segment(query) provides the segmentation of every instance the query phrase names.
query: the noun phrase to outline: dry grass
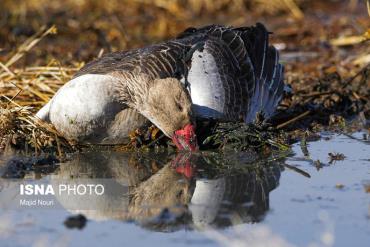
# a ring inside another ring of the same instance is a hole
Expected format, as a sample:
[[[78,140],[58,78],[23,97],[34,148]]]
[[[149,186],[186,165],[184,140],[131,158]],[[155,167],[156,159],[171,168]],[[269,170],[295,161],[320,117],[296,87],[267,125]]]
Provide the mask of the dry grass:
[[[45,104],[65,82],[69,80],[73,74],[79,68],[70,68],[62,67],[56,60],[52,60],[45,66],[32,66],[21,69],[11,69],[11,67],[36,45],[40,41],[47,35],[56,33],[56,27],[53,26],[47,29],[43,27],[34,35],[28,39],[21,45],[17,49],[7,62],[4,64],[0,62],[0,83],[1,103],[4,104],[4,100],[9,104],[13,101],[17,102],[17,105],[32,106],[40,106]]]
[[[70,79],[73,72],[79,68],[64,68],[57,62],[53,59],[47,66],[27,67],[23,69],[16,69],[12,70],[11,67],[29,51],[43,38],[48,35],[56,32],[56,28],[53,26],[47,29],[43,27],[34,35],[25,41],[14,53],[6,63],[0,63],[0,91],[1,95],[0,104],[0,152],[12,145],[20,149],[34,151],[36,154],[42,151],[51,151],[56,152],[61,156],[63,151],[73,149],[72,145],[59,135],[53,126],[38,119],[34,114],[35,110],[46,103],[64,83]]]
[[[36,154],[43,152],[53,152],[62,157],[64,151],[73,150],[73,146],[62,137],[58,133],[53,126],[47,123],[43,122],[36,118],[30,110],[30,107],[15,106],[13,107],[4,108],[0,107],[0,152],[9,148],[14,147],[20,150],[30,151]]]

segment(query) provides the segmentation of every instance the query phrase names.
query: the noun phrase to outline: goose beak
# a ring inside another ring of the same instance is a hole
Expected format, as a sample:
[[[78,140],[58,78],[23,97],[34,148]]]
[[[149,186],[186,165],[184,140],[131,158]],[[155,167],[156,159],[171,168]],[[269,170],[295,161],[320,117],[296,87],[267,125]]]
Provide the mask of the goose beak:
[[[178,148],[180,150],[182,150],[197,151],[198,149],[197,139],[195,133],[195,129],[193,125],[192,124],[188,124],[182,129],[175,131],[174,135],[172,139],[174,143]]]

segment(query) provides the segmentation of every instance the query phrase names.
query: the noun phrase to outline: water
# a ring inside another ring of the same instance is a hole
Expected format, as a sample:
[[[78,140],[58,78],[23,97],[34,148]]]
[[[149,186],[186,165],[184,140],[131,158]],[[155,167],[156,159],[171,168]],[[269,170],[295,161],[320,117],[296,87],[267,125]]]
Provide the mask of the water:
[[[53,169],[42,169],[37,172],[27,171],[23,180],[2,179],[0,197],[0,246],[100,246],[104,244],[108,246],[291,246],[370,246],[370,195],[365,189],[370,183],[370,143],[362,140],[362,133],[356,133],[351,137],[323,132],[321,140],[308,143],[309,157],[305,157],[298,143],[293,146],[293,155],[281,160],[270,159],[254,161],[253,155],[230,155],[223,157],[227,162],[217,164],[221,157],[192,155],[184,154],[170,157],[164,154],[141,155],[101,152],[92,152],[75,155],[70,161],[61,164]],[[43,208],[19,206],[19,182],[31,184],[92,183],[103,183],[110,192],[101,197],[97,196],[88,199],[78,196],[50,196],[55,202],[55,206]],[[62,224],[68,217],[80,213],[89,219],[83,229],[69,229]],[[345,154],[346,158],[329,164],[329,152]],[[310,178],[284,165],[284,163],[309,173]],[[6,175],[10,168],[3,164],[0,171]],[[321,160],[322,167],[318,169],[314,163]],[[40,176],[40,171],[47,172],[47,176]]]

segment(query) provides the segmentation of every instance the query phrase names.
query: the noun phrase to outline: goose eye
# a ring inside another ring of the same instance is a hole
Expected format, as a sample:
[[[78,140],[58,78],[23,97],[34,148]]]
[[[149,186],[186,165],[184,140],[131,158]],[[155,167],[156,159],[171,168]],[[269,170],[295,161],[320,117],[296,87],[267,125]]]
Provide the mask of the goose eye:
[[[176,104],[176,105],[179,111],[182,111],[183,110],[183,106],[181,104],[177,103]]]

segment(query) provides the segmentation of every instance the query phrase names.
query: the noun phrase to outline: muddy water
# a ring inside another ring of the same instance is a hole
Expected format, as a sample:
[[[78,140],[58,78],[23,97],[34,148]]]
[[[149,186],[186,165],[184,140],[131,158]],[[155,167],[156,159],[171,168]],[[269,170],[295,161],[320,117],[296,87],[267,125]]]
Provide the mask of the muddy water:
[[[251,154],[216,155],[208,153],[201,155],[177,154],[127,154],[107,152],[90,152],[74,155],[66,162],[49,167],[44,164],[36,169],[21,162],[2,159],[1,174],[15,179],[6,178],[1,179],[0,206],[0,246],[102,246],[189,246],[281,246],[370,246],[370,194],[365,192],[370,184],[370,143],[363,140],[363,133],[357,133],[351,136],[323,133],[322,140],[308,143],[309,154],[304,155],[299,144],[295,144],[290,155],[284,158],[270,157],[266,159],[257,159]],[[55,189],[61,184],[102,184],[105,188],[104,194],[91,196],[50,194],[25,197],[20,194],[20,184],[41,185],[52,185]],[[63,224],[70,215],[83,214],[87,219],[86,225],[77,220],[82,229],[68,228]],[[22,198],[32,200],[36,198],[54,202],[52,206],[35,206],[19,205]],[[345,156],[344,160],[330,161],[328,153],[341,153]],[[19,168],[23,171],[13,172]]]

